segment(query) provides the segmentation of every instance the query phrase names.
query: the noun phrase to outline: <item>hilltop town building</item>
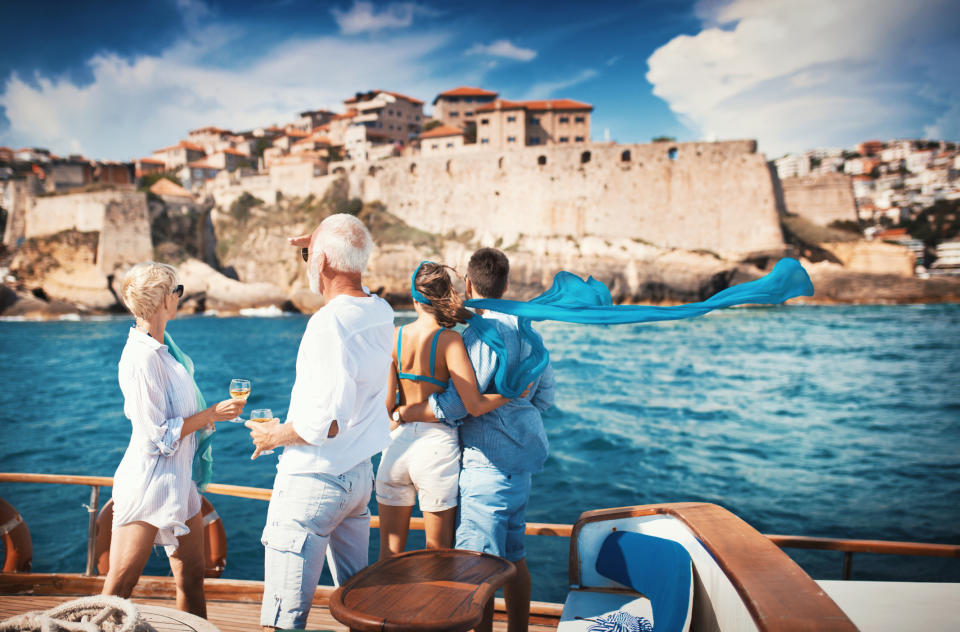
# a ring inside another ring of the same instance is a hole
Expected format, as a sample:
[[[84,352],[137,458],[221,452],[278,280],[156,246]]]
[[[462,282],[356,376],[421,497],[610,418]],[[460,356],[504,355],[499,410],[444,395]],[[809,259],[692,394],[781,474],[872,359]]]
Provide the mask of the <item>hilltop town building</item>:
[[[594,106],[568,99],[529,101],[510,101],[499,99],[491,103],[476,108],[477,122],[477,143],[495,149],[542,145],[587,143],[590,139],[590,116]]]
[[[462,86],[439,94],[433,99],[433,118],[448,126],[462,128],[466,128],[468,123],[476,123],[476,108],[489,104],[496,100],[498,93],[474,87]]]
[[[324,110],[320,109],[301,112],[298,119],[292,125],[298,129],[306,132],[310,132],[314,129],[328,123],[335,114],[328,110]]]
[[[167,170],[177,169],[185,166],[189,163],[202,159],[205,155],[203,148],[195,143],[187,141],[181,141],[176,145],[156,150],[152,154],[154,158],[163,161]]]
[[[351,121],[351,125],[363,125],[369,130],[384,135],[394,142],[406,144],[421,132],[423,121],[423,101],[397,93],[380,90],[375,90],[365,93],[359,93],[343,102],[348,110],[356,110],[356,114]]]
[[[139,179],[143,176],[158,173],[162,173],[166,171],[166,166],[165,161],[154,158],[141,158],[134,161],[135,177]]]
[[[449,125],[441,125],[437,127],[425,132],[420,135],[420,150],[422,155],[432,155],[452,152],[463,148],[464,144],[464,134],[463,130],[457,127]]]

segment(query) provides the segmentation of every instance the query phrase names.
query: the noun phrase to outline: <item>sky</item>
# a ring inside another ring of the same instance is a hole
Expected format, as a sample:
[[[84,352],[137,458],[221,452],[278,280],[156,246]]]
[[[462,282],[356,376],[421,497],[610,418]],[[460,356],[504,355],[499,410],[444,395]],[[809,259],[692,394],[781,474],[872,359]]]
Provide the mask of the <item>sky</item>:
[[[769,158],[817,147],[851,147],[867,139],[917,138],[960,139],[960,0],[683,0],[430,2],[194,0],[159,0],[144,3],[84,2],[5,3],[2,12],[6,26],[0,42],[0,146],[45,147],[57,154],[81,153],[91,158],[129,161],[184,138],[188,129],[212,125],[238,130],[291,122],[299,111],[324,108],[343,112],[342,100],[361,90],[382,89],[408,94],[429,104],[438,93],[464,84],[494,90],[507,99],[569,98],[593,104],[591,139],[641,144],[663,134],[684,141],[753,138]]]

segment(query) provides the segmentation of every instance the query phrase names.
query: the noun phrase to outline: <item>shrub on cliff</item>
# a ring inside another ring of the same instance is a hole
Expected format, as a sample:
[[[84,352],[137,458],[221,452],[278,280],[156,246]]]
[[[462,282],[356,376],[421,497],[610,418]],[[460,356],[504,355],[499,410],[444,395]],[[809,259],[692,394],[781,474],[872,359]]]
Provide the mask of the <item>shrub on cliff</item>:
[[[238,222],[245,222],[249,219],[252,208],[263,205],[264,201],[254,196],[247,192],[245,192],[231,204],[229,212]]]

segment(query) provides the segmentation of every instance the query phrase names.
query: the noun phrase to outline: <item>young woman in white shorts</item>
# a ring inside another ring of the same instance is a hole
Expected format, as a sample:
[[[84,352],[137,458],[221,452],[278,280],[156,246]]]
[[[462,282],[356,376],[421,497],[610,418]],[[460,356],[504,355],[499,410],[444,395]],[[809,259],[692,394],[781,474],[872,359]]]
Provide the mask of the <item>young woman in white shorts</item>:
[[[469,319],[473,314],[463,307],[462,299],[454,288],[446,266],[430,262],[421,262],[410,283],[418,320],[395,329],[395,349],[386,405],[392,413],[391,432],[393,443],[383,452],[376,479],[376,492],[380,522],[380,560],[404,551],[414,502],[418,498],[423,515],[427,548],[449,548],[453,546],[460,465],[460,447],[457,429],[438,422],[398,419],[397,408],[400,404],[424,401],[432,394],[444,390],[451,379],[469,414],[478,416],[507,403],[508,399],[500,395],[479,393],[473,368],[459,334],[450,328]]]

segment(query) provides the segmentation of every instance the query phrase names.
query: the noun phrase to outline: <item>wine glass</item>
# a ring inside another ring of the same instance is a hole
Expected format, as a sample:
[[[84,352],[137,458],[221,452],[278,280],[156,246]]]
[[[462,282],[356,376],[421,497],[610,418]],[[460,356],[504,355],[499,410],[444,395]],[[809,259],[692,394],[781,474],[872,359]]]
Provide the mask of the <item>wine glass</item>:
[[[251,381],[244,379],[236,378],[231,380],[229,388],[229,393],[232,398],[246,400],[249,396],[251,392]],[[238,423],[242,423],[246,421],[238,416],[230,420],[231,422]]]
[[[273,419],[273,414],[271,409],[253,409],[250,414],[250,421],[258,423],[263,423]],[[269,455],[274,453],[274,450],[265,450],[260,453],[262,455]]]

